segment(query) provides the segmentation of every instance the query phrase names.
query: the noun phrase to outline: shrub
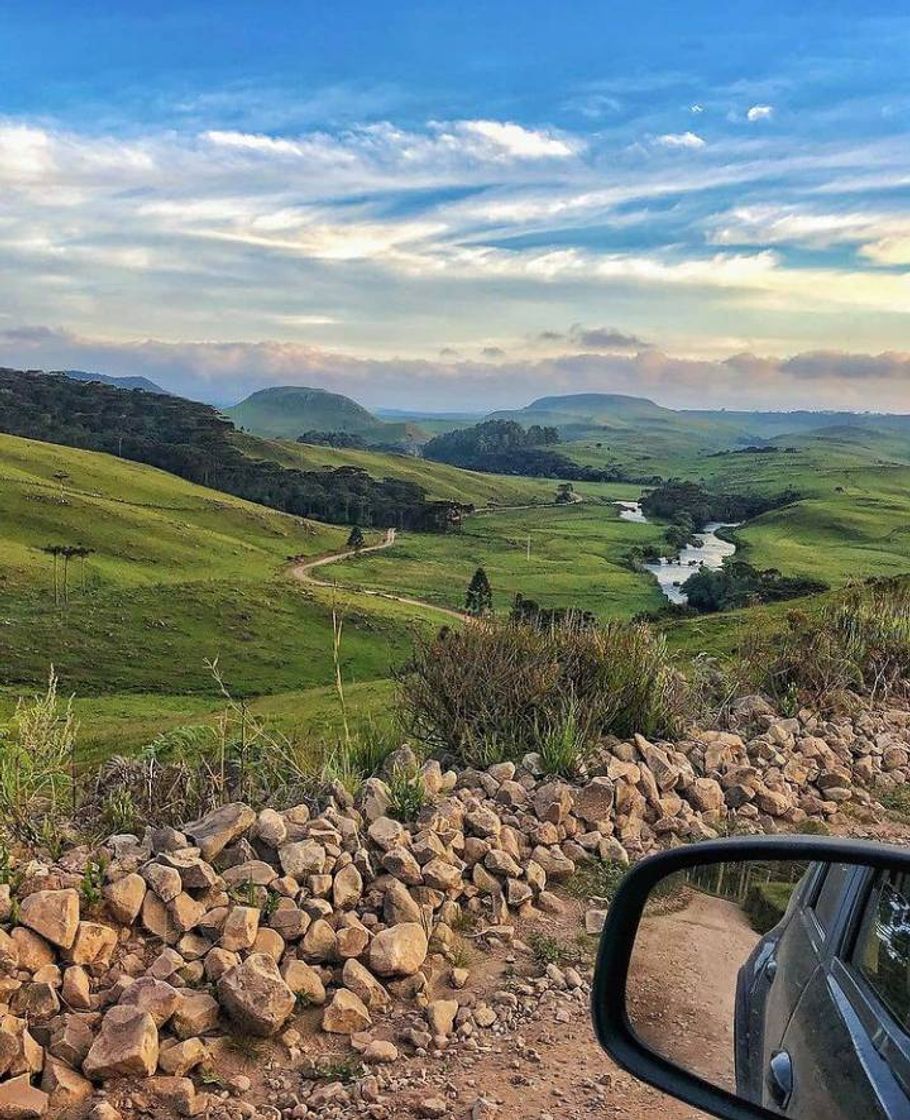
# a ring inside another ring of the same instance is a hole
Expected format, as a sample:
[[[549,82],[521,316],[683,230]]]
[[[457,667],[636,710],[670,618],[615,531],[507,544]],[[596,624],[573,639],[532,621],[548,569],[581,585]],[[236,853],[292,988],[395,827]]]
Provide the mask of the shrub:
[[[906,687],[910,672],[910,580],[897,578],[872,581],[846,589],[815,614],[791,610],[783,628],[778,627],[752,636],[742,651],[746,678],[784,704],[791,706],[796,695],[826,710],[843,706],[854,693],[878,700]]]
[[[562,719],[556,718],[552,724],[540,731],[538,751],[542,771],[546,774],[570,779],[579,775],[596,747],[596,740],[581,730],[574,700],[566,704]]]
[[[692,695],[683,677],[675,669],[663,638],[644,624],[613,623],[600,627],[556,626],[543,630],[517,622],[499,620],[468,626],[459,631],[444,630],[433,640],[419,640],[412,661],[398,677],[398,697],[402,720],[409,735],[433,749],[448,752],[463,764],[484,765],[498,758],[516,759],[547,744],[551,759],[565,758],[573,743],[586,745],[606,734],[673,734],[689,713]]]
[[[423,780],[419,773],[398,767],[392,773],[387,782],[390,798],[388,815],[402,822],[410,822],[415,820],[426,802],[427,796]]]

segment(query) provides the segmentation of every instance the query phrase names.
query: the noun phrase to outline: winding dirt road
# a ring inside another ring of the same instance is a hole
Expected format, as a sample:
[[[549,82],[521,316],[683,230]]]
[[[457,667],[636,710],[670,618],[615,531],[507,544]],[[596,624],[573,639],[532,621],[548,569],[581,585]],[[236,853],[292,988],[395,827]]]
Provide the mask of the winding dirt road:
[[[311,560],[306,560],[295,563],[291,569],[292,577],[303,582],[326,588],[334,587],[332,581],[320,579],[312,574],[316,569],[360,555],[385,550],[395,544],[397,534],[395,528],[388,528],[381,543],[364,547],[359,550],[350,549]],[[358,594],[384,599],[432,611],[458,621],[468,621],[471,617],[462,612],[422,600],[373,589],[349,588]]]

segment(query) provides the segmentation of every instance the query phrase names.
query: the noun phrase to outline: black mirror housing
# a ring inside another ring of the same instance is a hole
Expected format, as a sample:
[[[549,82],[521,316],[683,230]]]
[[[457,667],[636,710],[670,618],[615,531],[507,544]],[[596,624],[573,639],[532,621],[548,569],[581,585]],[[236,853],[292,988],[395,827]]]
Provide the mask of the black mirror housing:
[[[809,836],[761,837],[709,841],[675,848],[642,860],[627,873],[612,903],[601,935],[592,990],[592,1013],[596,1035],[602,1047],[621,1067],[640,1079],[698,1109],[728,1120],[780,1120],[780,1115],[710,1083],[670,1062],[641,1040],[634,1031],[628,1014],[627,987],[633,950],[648,898],[656,885],[669,876],[704,865],[773,860],[855,864],[879,870],[910,873],[910,851],[874,842]]]

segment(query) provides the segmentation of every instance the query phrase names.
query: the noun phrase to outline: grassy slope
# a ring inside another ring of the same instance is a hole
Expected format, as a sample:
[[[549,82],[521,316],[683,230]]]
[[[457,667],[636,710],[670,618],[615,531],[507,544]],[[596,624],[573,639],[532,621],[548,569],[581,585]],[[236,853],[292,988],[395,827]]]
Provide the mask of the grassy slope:
[[[389,477],[415,483],[424,487],[431,498],[451,500],[481,506],[492,504],[509,505],[553,501],[557,483],[547,480],[487,474],[465,470],[406,455],[299,444],[293,441],[260,439],[239,432],[233,437],[238,446],[250,457],[272,459],[286,466],[309,470],[350,466],[363,468],[373,477],[378,479]]]
[[[548,606],[581,606],[604,618],[621,616],[659,607],[663,601],[653,581],[622,566],[620,559],[631,546],[659,538],[659,528],[619,520],[614,506],[596,501],[568,507],[495,513],[468,518],[461,534],[445,537],[402,535],[393,550],[353,559],[333,567],[333,577],[346,586],[389,589],[453,607],[463,608],[465,588],[477,566],[485,567],[494,592],[494,607],[506,611],[517,591]],[[620,487],[618,496],[628,496],[629,487]],[[527,558],[527,537],[531,537],[531,558]]]
[[[295,584],[281,570],[288,555],[318,555],[343,546],[346,530],[310,523],[189,484],[166,473],[111,457],[0,435],[0,494],[5,515],[0,530],[0,632],[3,648],[0,684],[34,684],[45,678],[50,660],[56,664],[65,688],[84,693],[212,693],[212,682],[203,660],[217,657],[232,688],[242,694],[259,694],[326,685],[332,680],[331,593]],[[385,601],[357,602],[342,594],[337,603],[346,620],[342,659],[348,681],[381,678],[406,654],[414,611]],[[78,568],[70,569],[71,605],[57,610],[53,602],[51,561],[39,549],[45,542],[84,543],[97,551],[88,561],[86,594],[81,593]],[[52,477],[62,470],[68,475],[63,487]]]

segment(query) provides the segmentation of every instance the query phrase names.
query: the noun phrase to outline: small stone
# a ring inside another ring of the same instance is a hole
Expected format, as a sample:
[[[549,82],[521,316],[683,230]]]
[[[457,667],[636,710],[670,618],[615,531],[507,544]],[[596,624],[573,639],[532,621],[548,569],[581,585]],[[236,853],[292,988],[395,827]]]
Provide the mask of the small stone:
[[[199,992],[188,995],[180,993],[180,1001],[170,1021],[170,1028],[177,1037],[185,1040],[205,1033],[214,1029],[218,1022],[219,1014],[219,1005],[217,1000],[207,993]]]
[[[50,1106],[54,1111],[71,1110],[93,1095],[93,1086],[87,1079],[59,1059],[52,1056],[45,1063],[41,1084],[41,1089],[48,1094]],[[0,1117],[4,1113],[0,1109]]]
[[[607,911],[603,909],[588,909],[585,914],[585,930],[588,935],[596,935],[601,933],[604,927],[607,916]]]
[[[162,1027],[173,1015],[181,1001],[179,993],[169,983],[147,976],[135,980],[122,995],[119,1002],[121,1006],[136,1007],[149,1013],[158,1028]]]
[[[449,1111],[449,1107],[444,1098],[438,1097],[428,1097],[418,1102],[416,1107],[418,1115],[429,1120],[439,1120],[439,1118],[445,1117]]]
[[[202,818],[185,826],[184,830],[199,849],[202,859],[209,862],[251,827],[256,822],[256,813],[249,807],[239,802],[220,807]]]
[[[323,982],[317,971],[305,962],[291,957],[282,966],[280,971],[283,980],[294,994],[310,1005],[321,1005],[325,1003],[326,997],[326,990]]]
[[[352,862],[338,872],[335,876],[332,888],[333,903],[336,910],[351,910],[360,899],[363,889],[363,880],[356,866]]]
[[[205,1045],[199,1038],[193,1037],[161,1050],[159,1056],[159,1068],[166,1074],[179,1077],[184,1077],[193,1069],[205,1061],[208,1056],[208,1051]]]
[[[369,1064],[389,1064],[395,1062],[399,1056],[399,1052],[396,1046],[390,1041],[376,1039],[368,1043],[362,1054],[363,1060]]]
[[[439,999],[430,1002],[427,1007],[427,1019],[432,1033],[437,1036],[449,1036],[453,1029],[455,1018],[460,1007],[456,1000],[449,1000]]]
[[[74,1010],[89,1010],[91,1006],[91,991],[89,975],[84,968],[78,965],[74,965],[65,970],[62,987],[62,998],[67,1005]]]
[[[354,992],[365,1005],[372,1011],[377,1011],[381,1012],[387,1010],[391,1002],[390,995],[383,985],[358,961],[351,959],[346,961],[342,971],[342,981],[346,988]]]

